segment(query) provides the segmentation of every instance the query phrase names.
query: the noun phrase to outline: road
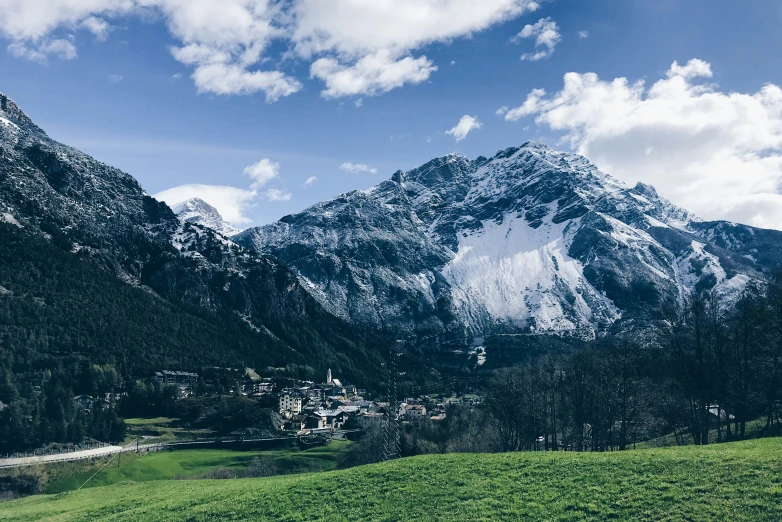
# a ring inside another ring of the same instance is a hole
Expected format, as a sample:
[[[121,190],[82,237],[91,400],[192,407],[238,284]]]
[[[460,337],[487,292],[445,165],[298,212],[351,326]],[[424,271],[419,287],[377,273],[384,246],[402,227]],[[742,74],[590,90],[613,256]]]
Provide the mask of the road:
[[[217,443],[233,444],[235,443],[244,444],[248,443],[298,439],[298,436],[293,435],[286,437],[272,437],[237,439],[213,439],[145,444],[138,445],[135,441],[123,447],[119,446],[110,446],[59,454],[0,459],[0,469],[26,466],[39,464],[80,460],[106,456],[124,452],[141,451],[152,451],[164,449],[174,450],[183,447],[190,448],[201,445],[209,445]],[[361,430],[337,430],[332,434],[332,438],[345,440],[345,434]]]
[[[135,451],[135,442],[132,447],[109,446],[67,453],[47,455],[42,455],[16,458],[0,459],[0,468],[7,468],[46,463],[60,462],[85,459],[104,456],[126,451]]]

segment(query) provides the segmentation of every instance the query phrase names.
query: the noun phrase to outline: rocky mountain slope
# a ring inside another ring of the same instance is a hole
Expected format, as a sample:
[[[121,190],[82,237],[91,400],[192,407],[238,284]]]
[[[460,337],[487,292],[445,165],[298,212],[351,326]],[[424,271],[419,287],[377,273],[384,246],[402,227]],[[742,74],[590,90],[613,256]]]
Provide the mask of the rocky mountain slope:
[[[233,238],[240,244],[272,257],[295,270],[305,288],[331,312],[353,323],[403,334],[460,339],[499,333],[561,333],[589,339],[621,323],[653,320],[665,309],[681,305],[692,292],[714,290],[726,299],[734,299],[751,279],[761,279],[782,260],[782,233],[725,222],[706,223],[658,196],[653,188],[640,183],[631,188],[603,173],[582,156],[556,151],[534,141],[496,153],[495,157],[472,159],[450,154],[407,172],[400,172],[372,189],[347,193],[264,227],[248,230]]]
[[[237,234],[241,231],[225,221],[216,208],[199,198],[193,198],[173,206],[172,210],[182,222],[200,225],[210,228],[227,237],[230,237]]]
[[[131,176],[97,161],[85,154],[50,139],[12,100],[0,93],[0,220],[48,238],[59,247],[111,271],[128,283],[150,290],[170,301],[240,318],[259,333],[259,351],[266,348],[264,338],[315,358],[313,364],[354,365],[359,368],[380,368],[368,347],[377,344],[378,339],[330,315],[300,284],[295,274],[274,260],[248,251],[207,227],[187,221],[181,222],[169,207],[149,196]]]

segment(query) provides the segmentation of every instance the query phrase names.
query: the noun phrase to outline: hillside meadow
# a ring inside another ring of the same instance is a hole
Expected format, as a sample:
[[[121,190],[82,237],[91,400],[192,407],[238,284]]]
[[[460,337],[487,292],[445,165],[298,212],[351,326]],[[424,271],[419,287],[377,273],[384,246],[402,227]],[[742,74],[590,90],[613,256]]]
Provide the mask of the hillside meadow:
[[[54,495],[30,497],[5,504],[0,511],[0,520],[145,521],[149,520],[194,521],[202,520],[337,521],[382,521],[417,520],[450,521],[543,520],[774,521],[782,519],[782,439],[767,439],[702,447],[682,447],[607,453],[530,453],[429,455],[340,471],[260,479],[130,482]]]

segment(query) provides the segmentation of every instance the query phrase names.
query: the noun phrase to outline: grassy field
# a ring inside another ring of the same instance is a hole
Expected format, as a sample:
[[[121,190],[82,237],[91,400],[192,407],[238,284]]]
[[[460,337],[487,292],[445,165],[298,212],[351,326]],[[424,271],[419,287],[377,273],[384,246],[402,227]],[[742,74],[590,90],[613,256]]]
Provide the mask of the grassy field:
[[[339,457],[349,443],[334,440],[331,444],[302,451],[296,448],[271,451],[236,451],[219,449],[170,451],[158,452],[140,456],[130,453],[117,456],[100,473],[90,480],[86,487],[106,486],[122,482],[141,482],[179,478],[197,478],[205,473],[219,468],[243,471],[255,457],[273,457],[278,474],[300,473],[335,470]],[[65,469],[57,473],[47,486],[47,493],[57,493],[73,490],[79,487],[109,459],[102,459],[90,465],[76,467],[69,472]]]
[[[651,448],[657,448],[681,445],[693,445],[694,441],[693,437],[688,431],[681,431],[678,438],[672,433],[664,436],[638,443],[636,447],[640,449]],[[753,439],[769,435],[764,433],[766,432],[766,419],[762,418],[747,422],[745,434],[745,439]],[[723,441],[718,440],[719,431],[715,428],[709,431],[709,444],[716,444],[724,441],[726,434],[723,426],[722,437],[723,435]]]
[[[180,440],[189,440],[209,438],[215,435],[212,431],[208,430],[190,429],[181,428],[176,425],[180,419],[164,417],[158,417],[156,418],[134,418],[124,419],[128,429],[124,443],[125,444],[135,441],[138,437],[142,443],[172,442]]]
[[[526,453],[483,455],[433,455],[334,472],[257,479],[128,483],[51,496],[37,496],[7,503],[0,510],[0,520],[144,521],[149,520],[193,521],[206,520],[269,520],[290,522],[307,520],[364,521],[428,520],[437,521],[541,520],[782,521],[782,439],[764,439],[718,446],[669,448],[597,454],[555,453]]]
[[[270,451],[239,451],[216,449],[165,451],[138,455],[130,453],[97,459],[57,463],[19,469],[32,473],[46,473],[45,492],[49,494],[75,490],[94,475],[84,487],[88,488],[123,483],[168,480],[177,478],[188,479],[200,478],[203,474],[217,470],[232,470],[241,474],[256,457],[273,459],[276,471],[280,475],[334,470],[340,457],[349,446],[348,442],[334,441],[327,446],[316,447],[302,451],[295,447]],[[0,475],[16,473],[16,469],[0,470]]]

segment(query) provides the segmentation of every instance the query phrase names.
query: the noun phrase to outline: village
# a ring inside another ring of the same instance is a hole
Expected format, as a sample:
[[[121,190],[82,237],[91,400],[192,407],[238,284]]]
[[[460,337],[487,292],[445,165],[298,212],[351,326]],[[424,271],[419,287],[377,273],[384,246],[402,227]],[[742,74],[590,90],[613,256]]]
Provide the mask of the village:
[[[335,377],[329,368],[322,382],[278,377],[264,377],[251,368],[211,368],[203,369],[204,374],[174,370],[162,370],[154,372],[151,380],[155,385],[176,389],[176,400],[201,396],[240,395],[257,401],[273,411],[273,423],[277,431],[300,436],[313,435],[332,435],[340,433],[366,430],[375,425],[380,425],[390,416],[394,421],[413,422],[425,420],[440,421],[445,420],[447,405],[457,403],[475,406],[480,402],[468,397],[423,395],[418,397],[399,398],[395,402],[394,412],[389,412],[392,407],[388,400],[380,400],[370,396],[367,391]],[[76,402],[87,411],[98,405],[104,408],[112,408],[127,393],[119,392],[100,397],[87,395],[76,396]]]
[[[324,382],[298,381],[292,386],[279,390],[274,390],[272,381],[260,379],[251,383],[245,393],[260,398],[267,394],[272,394],[278,398],[278,412],[281,418],[279,429],[286,431],[295,431],[298,435],[325,434],[341,431],[363,430],[380,423],[390,415],[394,420],[413,421],[427,419],[438,421],[445,419],[445,404],[437,405],[425,399],[408,398],[398,404],[396,411],[390,412],[389,401],[368,400],[366,391],[333,376],[329,368]]]

